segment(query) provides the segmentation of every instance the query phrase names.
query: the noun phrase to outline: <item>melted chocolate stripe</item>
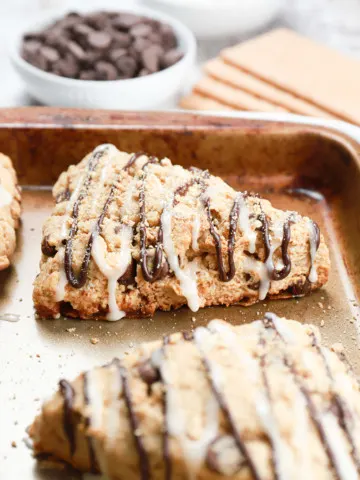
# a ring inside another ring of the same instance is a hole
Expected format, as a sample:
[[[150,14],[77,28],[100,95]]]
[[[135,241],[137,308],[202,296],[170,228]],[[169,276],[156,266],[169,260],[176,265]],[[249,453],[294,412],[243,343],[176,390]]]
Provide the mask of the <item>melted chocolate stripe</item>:
[[[255,480],[261,480],[261,477],[250,455],[246,445],[241,438],[231,411],[223,395],[216,385],[213,378],[211,366],[210,362],[206,355],[203,353],[199,347],[197,347],[201,359],[210,384],[213,392],[223,413],[229,424],[234,438],[237,446],[239,450],[246,460],[250,470]]]
[[[97,472],[96,463],[96,458],[90,435],[87,432],[88,454],[89,455],[90,471],[93,473]],[[83,376],[83,392],[85,405],[90,406],[90,400],[88,392],[88,374],[86,371]],[[91,425],[91,421],[89,416],[86,416],[85,422],[85,426],[87,430]]]
[[[74,288],[80,288],[85,284],[87,276],[91,256],[92,246],[95,239],[101,232],[103,222],[109,207],[114,198],[115,191],[117,187],[115,182],[111,187],[109,194],[105,202],[102,210],[94,228],[90,236],[86,247],[84,256],[81,265],[79,277],[75,277],[72,266],[72,241],[77,232],[77,218],[76,221],[76,229],[70,242],[68,240],[66,245],[65,256],[65,269],[68,280]],[[133,165],[138,158],[144,154],[141,151],[132,156],[123,169],[126,169]],[[100,155],[95,166],[88,169],[93,171],[104,152],[98,152]],[[78,207],[76,213],[78,216]],[[67,251],[69,255],[66,255]],[[84,186],[86,181],[85,179]],[[88,186],[87,184],[86,191]],[[71,237],[71,230],[70,235]]]
[[[291,373],[295,383],[304,397],[307,405],[309,414],[318,433],[327,455],[338,479],[341,479],[341,475],[339,471],[327,437],[326,431],[319,417],[319,413],[309,391],[302,381],[293,364],[284,351],[284,363]],[[285,345],[287,344],[286,340],[277,328],[270,315],[265,315],[265,319],[263,319],[265,328],[271,328],[275,331],[277,335]]]
[[[140,211],[140,224],[139,228],[140,240],[140,264],[143,276],[145,280],[151,283],[159,279],[162,271],[163,257],[163,233],[161,223],[160,223],[157,240],[155,248],[155,253],[152,271],[149,271],[148,264],[148,253],[146,243],[147,234],[146,221],[145,189],[146,172],[145,168],[150,164],[158,162],[158,159],[154,157],[150,157],[148,161],[142,167],[143,172],[142,183],[139,193]]]
[[[328,362],[322,350],[314,333],[312,331],[311,336],[313,345],[321,358],[328,378],[330,382],[331,389],[333,394],[333,401],[337,409],[339,416],[339,424],[344,431],[351,447],[351,454],[359,472],[360,466],[360,459],[353,433],[355,428],[354,419],[351,412],[346,403],[345,399],[334,390],[334,378]]]
[[[271,279],[276,281],[281,280],[287,277],[291,270],[291,260],[288,251],[288,247],[290,242],[291,236],[291,231],[290,227],[294,222],[294,218],[291,214],[284,223],[283,228],[283,235],[282,239],[281,246],[282,259],[284,266],[281,270],[276,270],[274,267],[270,273]],[[263,212],[258,218],[262,224],[260,230],[263,236],[263,239],[265,251],[265,256],[264,263],[268,260],[271,250],[271,244],[269,230],[269,224],[266,216]]]
[[[59,385],[59,389],[62,396],[64,400],[63,413],[63,428],[67,438],[69,445],[70,452],[71,458],[74,454],[76,449],[76,445],[75,432],[72,420],[72,413],[73,405],[75,397],[75,392],[73,388],[70,383],[65,380],[60,380]]]
[[[125,170],[127,170],[134,165],[137,159],[144,155],[145,155],[145,153],[141,151],[138,152],[133,154],[130,158],[126,165],[122,168]]]
[[[91,253],[91,246],[89,247],[90,239],[86,249],[84,258],[82,262],[79,274],[77,276],[74,272],[72,264],[72,257],[73,241],[78,231],[79,211],[81,203],[86,196],[90,185],[92,181],[91,173],[94,171],[105,151],[97,151],[90,159],[88,165],[88,172],[84,181],[79,195],[74,204],[72,214],[73,221],[70,230],[68,238],[66,242],[65,251],[65,271],[68,282],[75,288],[81,288],[86,282],[88,266]]]
[[[148,456],[145,448],[141,434],[139,432],[139,423],[138,419],[134,410],[133,402],[128,377],[128,372],[126,368],[122,365],[120,361],[116,359],[114,362],[117,367],[119,371],[120,376],[123,388],[123,393],[126,406],[128,411],[131,428],[133,435],[134,440],[138,454],[139,458],[140,476],[141,480],[150,480],[150,469]]]

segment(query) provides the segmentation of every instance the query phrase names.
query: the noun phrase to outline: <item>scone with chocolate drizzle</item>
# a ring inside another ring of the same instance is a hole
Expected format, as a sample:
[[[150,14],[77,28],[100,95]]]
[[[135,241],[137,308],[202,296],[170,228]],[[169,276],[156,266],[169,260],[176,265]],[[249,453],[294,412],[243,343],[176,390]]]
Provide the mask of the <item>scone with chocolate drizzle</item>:
[[[10,266],[11,259],[16,247],[16,230],[19,224],[20,210],[21,212],[20,203],[21,201],[20,190],[17,184],[17,177],[10,158],[0,153],[0,271]]]
[[[237,192],[222,180],[196,168],[185,169],[172,163],[166,158],[161,160],[141,153],[129,154],[118,151],[113,145],[102,145],[97,148],[78,165],[69,167],[60,177],[54,188],[56,203],[53,213],[44,225],[40,273],[35,281],[34,298],[36,310],[41,317],[55,317],[61,314],[75,317],[117,320],[123,317],[139,317],[151,315],[158,309],[167,310],[187,304],[194,311],[209,305],[252,304],[265,298],[292,297],[317,288],[327,282],[330,264],[328,250],[315,222],[294,212],[277,210],[268,201],[246,193]]]
[[[60,381],[58,392],[42,406],[42,410],[30,429],[36,455],[45,453],[56,459],[67,462],[82,471],[102,472],[111,480],[229,479],[244,480],[357,480],[360,473],[360,397],[359,384],[338,343],[331,350],[322,346],[317,328],[281,318],[268,312],[264,318],[247,325],[234,327],[220,320],[213,320],[207,328],[199,327],[193,333],[173,334],[159,342],[144,344],[129,356],[83,373],[74,382]]]

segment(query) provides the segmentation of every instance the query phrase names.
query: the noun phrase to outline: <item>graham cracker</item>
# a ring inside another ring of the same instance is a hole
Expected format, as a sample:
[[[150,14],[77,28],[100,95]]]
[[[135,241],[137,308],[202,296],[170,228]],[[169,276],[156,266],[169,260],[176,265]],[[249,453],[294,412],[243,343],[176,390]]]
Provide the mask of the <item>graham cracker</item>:
[[[282,112],[287,111],[283,108],[261,99],[244,91],[224,83],[218,81],[210,77],[203,77],[194,87],[194,92],[207,96],[217,101],[225,104],[239,110],[246,110],[268,112],[280,111]]]
[[[182,108],[192,110],[204,110],[225,111],[234,110],[234,108],[205,96],[201,95],[197,93],[192,93],[180,99],[179,106]]]
[[[359,95],[360,75],[360,62],[335,51],[330,48],[315,42],[287,29],[277,29],[234,47],[223,50],[220,54],[224,61],[242,69],[278,87],[319,107],[340,118],[356,123],[360,123],[360,99]]]
[[[216,58],[206,63],[204,67],[205,72],[212,77],[218,80],[234,87],[239,88],[273,104],[280,106],[294,113],[325,118],[334,118],[334,116],[322,109],[308,102],[257,78],[235,66],[226,63],[220,58]]]

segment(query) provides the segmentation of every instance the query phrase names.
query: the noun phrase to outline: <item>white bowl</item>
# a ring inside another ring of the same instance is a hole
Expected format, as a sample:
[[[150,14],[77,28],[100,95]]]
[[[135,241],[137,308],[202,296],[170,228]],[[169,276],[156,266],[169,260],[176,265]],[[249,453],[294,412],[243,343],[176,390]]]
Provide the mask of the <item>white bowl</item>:
[[[267,24],[277,16],[285,3],[285,0],[141,0],[144,4],[173,15],[190,28],[198,38],[208,38],[223,37],[242,34],[257,30]]]
[[[24,60],[20,55],[20,48],[23,34],[29,31],[39,31],[63,15],[64,11],[44,17],[40,21],[17,33],[12,43],[13,47],[10,51],[11,60],[15,68],[25,83],[30,94],[42,103],[51,106],[75,107],[82,108],[125,109],[139,110],[158,107],[175,97],[183,87],[188,73],[194,64],[196,53],[196,41],[191,31],[179,21],[165,14],[144,7],[124,8],[119,6],[119,11],[124,12],[136,13],[170,24],[178,39],[180,48],[184,53],[183,58],[172,66],[159,72],[142,77],[132,79],[109,81],[91,81],[66,78],[40,70]],[[84,7],[75,9],[83,13],[90,11]]]

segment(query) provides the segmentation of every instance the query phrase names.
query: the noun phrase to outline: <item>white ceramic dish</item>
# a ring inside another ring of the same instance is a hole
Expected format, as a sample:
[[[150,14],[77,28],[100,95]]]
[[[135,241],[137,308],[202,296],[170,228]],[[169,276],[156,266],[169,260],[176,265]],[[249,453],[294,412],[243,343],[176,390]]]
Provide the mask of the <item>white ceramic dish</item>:
[[[210,38],[223,37],[242,34],[257,30],[267,24],[277,16],[286,2],[282,0],[171,0],[142,0],[142,3],[146,5],[172,15],[177,18],[189,27],[195,34],[198,38]]]
[[[183,88],[188,73],[194,65],[196,53],[196,41],[191,31],[179,21],[163,13],[143,7],[130,7],[122,8],[119,3],[119,11],[137,13],[170,24],[178,38],[180,47],[184,53],[184,57],[174,65],[162,71],[141,78],[111,81],[87,81],[62,77],[40,70],[22,59],[19,52],[23,33],[40,30],[64,14],[63,10],[51,15],[43,16],[39,20],[15,35],[10,54],[13,65],[25,83],[28,91],[36,99],[45,105],[84,108],[94,108],[132,110],[159,108],[165,103],[176,97]],[[87,12],[91,10],[83,7],[75,10],[82,12]]]

